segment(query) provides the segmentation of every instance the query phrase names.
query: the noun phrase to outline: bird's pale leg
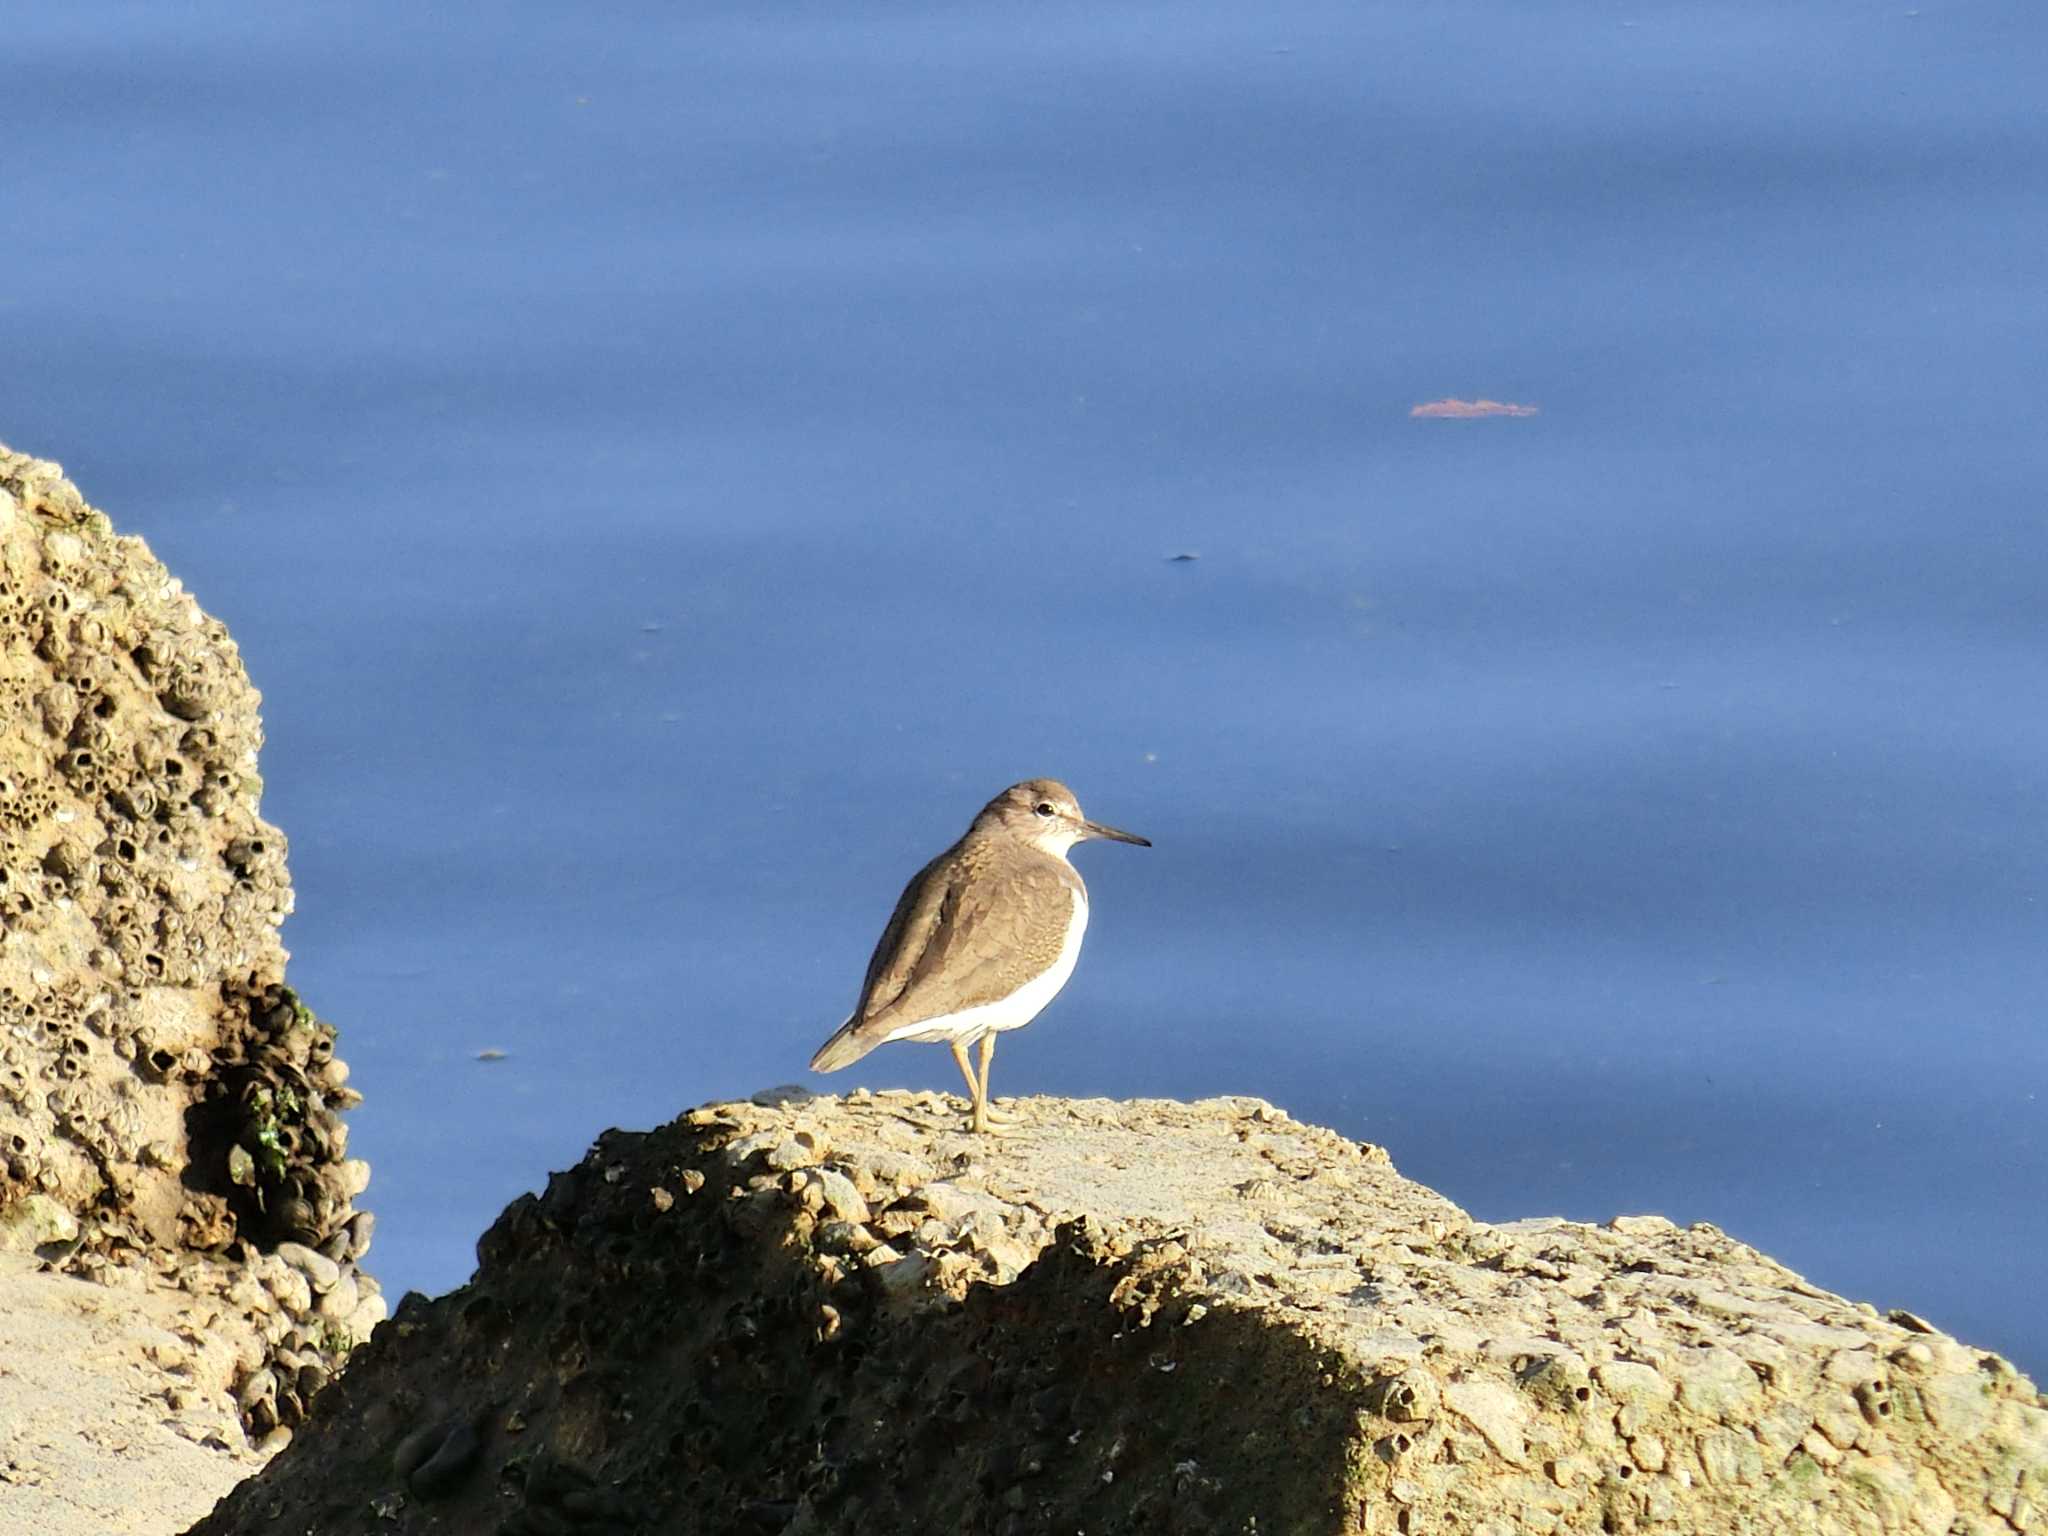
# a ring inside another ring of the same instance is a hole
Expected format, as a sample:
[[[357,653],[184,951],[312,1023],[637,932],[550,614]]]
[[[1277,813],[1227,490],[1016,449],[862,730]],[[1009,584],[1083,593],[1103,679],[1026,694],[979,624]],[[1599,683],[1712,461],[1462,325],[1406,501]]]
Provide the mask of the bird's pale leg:
[[[996,1113],[989,1088],[989,1074],[997,1035],[992,1031],[981,1037],[979,1044],[980,1074],[978,1088],[979,1109],[975,1129],[981,1132],[1000,1129],[1016,1124],[1015,1116]]]
[[[983,1130],[982,1082],[978,1081],[969,1060],[964,1040],[956,1038],[949,1042],[952,1054],[969,1089],[970,1103],[974,1130]]]
[[[976,1088],[972,1129],[975,1133],[984,1134],[989,1130],[988,1109],[988,1075],[995,1037],[992,1031],[982,1035],[979,1042],[980,1073]]]

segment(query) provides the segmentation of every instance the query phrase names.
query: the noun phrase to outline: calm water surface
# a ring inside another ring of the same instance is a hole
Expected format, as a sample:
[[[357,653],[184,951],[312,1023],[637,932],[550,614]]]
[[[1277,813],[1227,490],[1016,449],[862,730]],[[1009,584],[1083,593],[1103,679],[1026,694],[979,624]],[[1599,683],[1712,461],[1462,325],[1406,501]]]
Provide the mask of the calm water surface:
[[[1083,850],[1096,916],[1075,982],[998,1063],[1001,1092],[1260,1095],[1365,1139],[1484,1218],[1649,1211],[1717,1223],[1835,1289],[1906,1308],[2048,1372],[2047,1208],[2048,520],[2043,519],[2048,181],[2038,5],[1281,4],[546,8],[18,7],[8,21],[0,437],[55,458],[229,623],[267,700],[266,811],[293,839],[292,979],[343,1031],[390,1289],[461,1283],[483,1225],[601,1131],[792,1078],[847,1005],[899,884],[1006,781],[1049,772],[1157,848]],[[832,1083],[950,1086],[943,1050],[895,1047]],[[1417,402],[1478,395],[1541,406],[1524,420],[1415,421]]]

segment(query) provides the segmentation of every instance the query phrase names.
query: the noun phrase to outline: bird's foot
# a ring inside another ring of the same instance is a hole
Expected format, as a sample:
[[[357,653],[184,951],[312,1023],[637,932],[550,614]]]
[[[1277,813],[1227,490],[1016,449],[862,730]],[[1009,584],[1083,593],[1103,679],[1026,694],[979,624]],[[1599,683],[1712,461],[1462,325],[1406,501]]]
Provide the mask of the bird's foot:
[[[998,1109],[993,1102],[986,1101],[970,1110],[970,1130],[977,1134],[998,1134],[1016,1127],[1022,1123],[1020,1116],[1012,1112]]]

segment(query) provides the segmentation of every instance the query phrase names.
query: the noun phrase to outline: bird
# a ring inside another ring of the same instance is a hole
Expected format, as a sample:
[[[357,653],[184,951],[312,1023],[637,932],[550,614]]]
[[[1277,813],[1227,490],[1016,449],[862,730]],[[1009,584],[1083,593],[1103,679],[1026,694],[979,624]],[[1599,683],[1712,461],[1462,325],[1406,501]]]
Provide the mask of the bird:
[[[1086,819],[1072,791],[1057,780],[1033,777],[1007,787],[982,808],[962,838],[922,868],[905,888],[875,948],[854,1011],[811,1058],[811,1070],[830,1073],[851,1064],[881,1044],[897,1041],[946,1042],[969,1089],[971,1131],[983,1135],[990,1130],[988,1082],[996,1036],[1030,1023],[1068,981],[1078,956],[1090,912],[1086,887],[1067,857],[1076,842],[1101,838],[1150,848],[1149,839]],[[979,1045],[979,1075],[968,1061],[970,1045]]]

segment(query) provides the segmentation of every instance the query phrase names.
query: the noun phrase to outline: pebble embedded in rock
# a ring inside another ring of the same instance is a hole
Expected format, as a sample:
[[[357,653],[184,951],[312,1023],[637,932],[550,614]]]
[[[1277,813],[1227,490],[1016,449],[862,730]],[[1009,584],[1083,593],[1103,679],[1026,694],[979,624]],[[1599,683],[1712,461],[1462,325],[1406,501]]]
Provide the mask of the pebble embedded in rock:
[[[315,1309],[320,1317],[333,1321],[345,1321],[355,1313],[359,1304],[357,1281],[351,1273],[338,1276],[336,1284],[320,1296]]]
[[[312,1289],[321,1292],[329,1290],[337,1283],[341,1274],[340,1266],[332,1259],[305,1244],[294,1242],[279,1243],[274,1252],[276,1257],[305,1276]]]
[[[69,1242],[79,1237],[78,1223],[69,1210],[58,1201],[43,1193],[31,1193],[0,1209],[0,1253],[30,1252],[47,1245]]]
[[[314,1293],[305,1275],[295,1269],[286,1268],[266,1277],[265,1283],[283,1311],[294,1316],[305,1316],[312,1311],[314,1304]]]
[[[392,1471],[402,1481],[409,1480],[414,1472],[439,1450],[459,1426],[460,1420],[441,1419],[422,1424],[401,1438],[392,1453]]]
[[[815,1150],[798,1138],[788,1138],[780,1141],[768,1151],[765,1160],[768,1167],[780,1171],[785,1171],[810,1167],[819,1160]]]
[[[352,1199],[361,1195],[368,1189],[371,1178],[371,1169],[369,1163],[361,1159],[350,1158],[333,1165],[338,1178],[338,1187],[346,1198]]]
[[[388,1304],[383,1296],[375,1294],[361,1297],[355,1312],[348,1320],[352,1334],[359,1341],[368,1337],[388,1316]]]
[[[458,1425],[427,1458],[412,1471],[407,1479],[408,1484],[421,1499],[431,1501],[448,1495],[465,1476],[476,1459],[481,1448],[481,1438],[476,1428],[468,1423]]]
[[[237,1401],[244,1410],[250,1409],[257,1402],[274,1398],[277,1391],[277,1383],[274,1373],[267,1369],[260,1369],[251,1373],[242,1383],[237,1392]]]

